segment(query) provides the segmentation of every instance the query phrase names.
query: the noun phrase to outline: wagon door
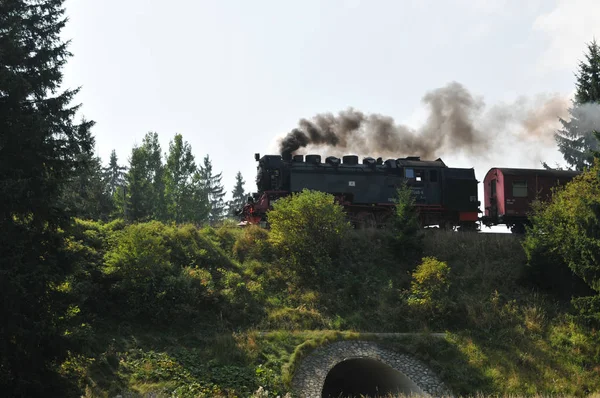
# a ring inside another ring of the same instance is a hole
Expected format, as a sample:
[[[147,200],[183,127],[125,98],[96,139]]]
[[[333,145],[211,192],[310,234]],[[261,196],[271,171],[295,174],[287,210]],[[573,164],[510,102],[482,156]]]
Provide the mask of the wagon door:
[[[489,201],[490,199],[489,215],[495,223],[498,218],[498,210],[497,187],[497,179],[495,178],[490,181],[490,194]]]

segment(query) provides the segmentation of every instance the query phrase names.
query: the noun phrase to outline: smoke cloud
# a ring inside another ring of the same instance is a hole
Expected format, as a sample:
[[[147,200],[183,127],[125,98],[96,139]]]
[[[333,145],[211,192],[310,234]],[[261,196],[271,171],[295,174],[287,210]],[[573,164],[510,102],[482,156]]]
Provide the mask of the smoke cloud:
[[[428,111],[424,124],[416,128],[396,123],[392,117],[376,114],[365,114],[352,108],[340,112],[336,115],[329,113],[319,114],[310,119],[301,119],[296,127],[280,141],[279,148],[282,155],[291,156],[303,148],[312,149],[327,149],[328,154],[340,156],[351,153],[377,157],[420,156],[424,159],[433,159],[446,154],[465,154],[472,157],[485,158],[498,142],[538,141],[545,145],[554,145],[554,133],[560,127],[559,117],[565,118],[570,104],[567,96],[555,95],[546,95],[531,99],[523,97],[510,104],[497,104],[487,109],[482,98],[476,97],[458,82],[452,82],[447,85],[428,92],[423,96],[422,101]]]

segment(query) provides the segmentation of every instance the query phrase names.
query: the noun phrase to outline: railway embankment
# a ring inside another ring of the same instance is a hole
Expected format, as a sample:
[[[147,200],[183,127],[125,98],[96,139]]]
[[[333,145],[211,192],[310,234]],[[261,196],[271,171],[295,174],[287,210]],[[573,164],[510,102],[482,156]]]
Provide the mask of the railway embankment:
[[[88,396],[111,397],[118,396],[238,397],[293,394],[294,378],[306,358],[338,341],[375,341],[387,353],[396,353],[420,364],[456,396],[477,394],[523,394],[584,396],[600,391],[600,337],[597,331],[577,321],[570,306],[570,292],[540,288],[527,264],[520,237],[509,234],[480,234],[430,230],[415,234],[408,229],[380,230],[335,230],[336,216],[320,217],[319,227],[310,233],[291,222],[282,230],[266,230],[258,227],[238,228],[234,222],[215,227],[174,226],[155,222],[127,225],[119,221],[106,224],[79,221],[69,254],[79,259],[80,269],[71,279],[69,289],[82,300],[73,315],[79,322],[72,332],[82,348],[62,365],[63,373]],[[355,363],[365,366],[370,363],[367,358]]]

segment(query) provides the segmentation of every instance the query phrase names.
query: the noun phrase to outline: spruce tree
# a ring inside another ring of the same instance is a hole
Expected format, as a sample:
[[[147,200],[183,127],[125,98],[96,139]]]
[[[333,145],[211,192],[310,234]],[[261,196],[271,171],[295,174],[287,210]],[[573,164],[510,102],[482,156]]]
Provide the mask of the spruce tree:
[[[126,218],[130,221],[147,221],[151,219],[152,215],[152,182],[150,175],[147,159],[147,152],[143,146],[135,146],[132,150],[131,156],[129,160],[129,168],[125,178],[126,182],[125,191],[126,201],[124,205],[126,209]]]
[[[111,197],[115,195],[118,187],[123,185],[125,181],[124,178],[126,167],[118,165],[118,159],[114,148],[111,153],[109,161],[109,165],[103,169],[107,184],[107,189]]]
[[[65,188],[62,195],[66,210],[73,216],[86,219],[107,221],[113,210],[113,205],[111,196],[108,189],[100,158],[95,153],[95,140],[88,128],[87,132],[82,132],[82,139],[85,144],[76,158],[79,165],[74,171],[73,177],[69,179],[69,183]]]
[[[199,224],[205,221],[208,211],[208,203],[206,195],[204,191],[191,148],[188,142],[184,142],[181,134],[176,134],[172,142],[171,140],[165,173],[166,196],[169,219],[177,223],[194,222]]]
[[[164,195],[164,165],[162,164],[161,151],[157,133],[148,132],[145,136],[142,145],[134,147],[129,162],[129,169],[125,176],[126,184],[126,201],[127,219],[131,221],[147,221],[151,219],[165,220],[167,216],[166,213],[166,205]]]
[[[0,390],[3,396],[62,396],[57,367],[67,355],[68,337],[64,330],[65,314],[69,302],[64,291],[56,288],[64,282],[72,267],[71,259],[65,253],[64,230],[68,230],[72,220],[62,199],[64,190],[82,164],[82,155],[91,145],[89,131],[92,121],[78,123],[74,120],[79,106],[71,104],[79,89],[61,91],[62,69],[69,56],[68,43],[61,40],[60,33],[66,23],[62,0],[0,0],[0,193],[0,319]]]
[[[211,224],[214,224],[224,218],[226,210],[226,205],[223,199],[226,193],[221,182],[222,178],[222,173],[220,173],[213,175],[212,163],[210,160],[209,155],[206,155],[203,160],[203,165],[200,166],[200,174],[199,176],[202,182],[205,191],[208,197],[209,205],[210,211],[209,209],[208,219]]]
[[[246,202],[246,195],[244,190],[244,186],[245,182],[240,171],[236,175],[236,181],[232,193],[232,200],[228,204],[228,215],[231,217],[236,217],[241,209],[242,209]]]
[[[126,212],[125,187],[126,184],[125,179],[125,171],[128,169],[124,166],[120,166],[118,162],[118,158],[114,149],[113,149],[111,153],[108,166],[103,169],[104,177],[108,194],[111,198],[112,202],[112,211],[111,218],[127,218]]]
[[[591,165],[593,157],[593,151],[598,149],[598,142],[594,136],[593,131],[600,128],[600,48],[594,39],[588,46],[588,51],[585,55],[585,61],[580,61],[577,75],[576,92],[573,105],[569,110],[570,120],[559,119],[563,127],[555,135],[559,149],[568,165],[577,170],[582,170]]]

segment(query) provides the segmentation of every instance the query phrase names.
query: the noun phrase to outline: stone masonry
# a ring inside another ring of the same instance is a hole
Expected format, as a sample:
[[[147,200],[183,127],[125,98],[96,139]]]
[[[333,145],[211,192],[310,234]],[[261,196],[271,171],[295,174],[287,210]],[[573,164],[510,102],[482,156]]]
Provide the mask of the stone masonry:
[[[380,361],[406,376],[411,380],[429,396],[436,397],[447,397],[452,395],[437,376],[421,362],[405,354],[395,352],[382,348],[374,342],[357,340],[353,341],[340,341],[318,348],[305,358],[301,362],[297,369],[292,382],[295,393],[301,398],[321,398],[322,389],[326,378],[330,370],[336,365],[344,360],[358,358],[367,358]]]

